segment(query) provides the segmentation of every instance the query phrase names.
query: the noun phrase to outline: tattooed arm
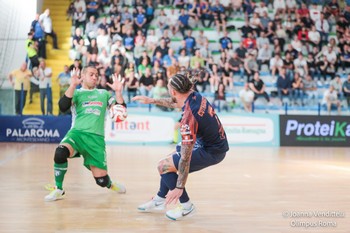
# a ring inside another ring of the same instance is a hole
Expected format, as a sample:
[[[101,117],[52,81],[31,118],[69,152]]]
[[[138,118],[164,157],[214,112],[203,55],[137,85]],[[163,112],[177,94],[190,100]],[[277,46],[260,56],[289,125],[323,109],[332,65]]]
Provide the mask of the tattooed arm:
[[[177,181],[176,188],[183,189],[185,186],[189,172],[191,158],[192,154],[192,150],[194,146],[193,144],[187,144],[181,146],[181,156],[178,167],[178,177]]]
[[[148,104],[154,104],[170,108],[177,108],[176,102],[171,98],[164,98],[154,99],[149,97],[143,96],[136,96],[132,98],[132,101],[140,101],[141,103]]]

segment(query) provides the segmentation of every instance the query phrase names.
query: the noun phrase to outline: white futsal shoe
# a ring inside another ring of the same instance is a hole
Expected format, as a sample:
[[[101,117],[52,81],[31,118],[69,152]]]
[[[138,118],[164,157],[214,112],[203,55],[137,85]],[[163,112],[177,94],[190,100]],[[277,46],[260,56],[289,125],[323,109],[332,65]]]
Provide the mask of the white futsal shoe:
[[[45,201],[49,202],[58,200],[63,198],[65,194],[65,191],[60,189],[55,188],[54,190],[49,193],[51,194],[46,195],[44,199],[45,199]]]
[[[167,217],[172,220],[179,220],[187,216],[188,216],[192,215],[195,211],[195,206],[191,203],[186,203],[185,205],[181,204],[180,204],[174,209],[170,210],[166,212],[166,217]],[[187,206],[188,204],[188,208]]]
[[[162,198],[157,196],[155,197],[154,197],[149,201],[137,207],[140,212],[152,212],[161,211],[165,210],[165,198]]]

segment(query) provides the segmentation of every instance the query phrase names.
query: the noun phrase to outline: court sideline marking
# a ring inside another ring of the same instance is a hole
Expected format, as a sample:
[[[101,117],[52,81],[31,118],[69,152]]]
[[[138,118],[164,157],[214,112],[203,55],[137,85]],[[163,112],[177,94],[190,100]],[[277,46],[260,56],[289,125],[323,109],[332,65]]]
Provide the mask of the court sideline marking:
[[[32,145],[20,151],[15,154],[8,155],[5,159],[1,160],[0,161],[0,167],[11,161],[16,159],[22,156],[27,152],[33,149],[35,146],[33,143]]]

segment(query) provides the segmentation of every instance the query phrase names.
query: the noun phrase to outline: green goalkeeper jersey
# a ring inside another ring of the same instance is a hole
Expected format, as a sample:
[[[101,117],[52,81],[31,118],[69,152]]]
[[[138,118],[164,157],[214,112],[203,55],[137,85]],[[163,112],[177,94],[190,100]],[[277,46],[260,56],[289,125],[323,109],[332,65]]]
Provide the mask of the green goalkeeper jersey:
[[[103,89],[95,89],[91,90],[83,89],[75,90],[72,101],[73,103],[71,110],[72,110],[72,129],[89,133],[98,134],[96,135],[104,136],[104,130],[105,118],[107,107],[115,102],[115,100],[109,92]]]

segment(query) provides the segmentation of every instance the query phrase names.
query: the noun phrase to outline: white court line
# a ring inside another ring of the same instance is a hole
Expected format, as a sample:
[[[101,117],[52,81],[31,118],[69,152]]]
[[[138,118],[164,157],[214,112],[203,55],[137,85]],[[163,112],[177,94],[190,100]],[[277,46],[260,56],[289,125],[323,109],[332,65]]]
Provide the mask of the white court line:
[[[0,166],[2,166],[9,162],[18,158],[22,156],[27,152],[34,148],[35,146],[33,143],[31,146],[27,147],[27,148],[20,151],[15,154],[8,155],[5,159],[0,161]]]

